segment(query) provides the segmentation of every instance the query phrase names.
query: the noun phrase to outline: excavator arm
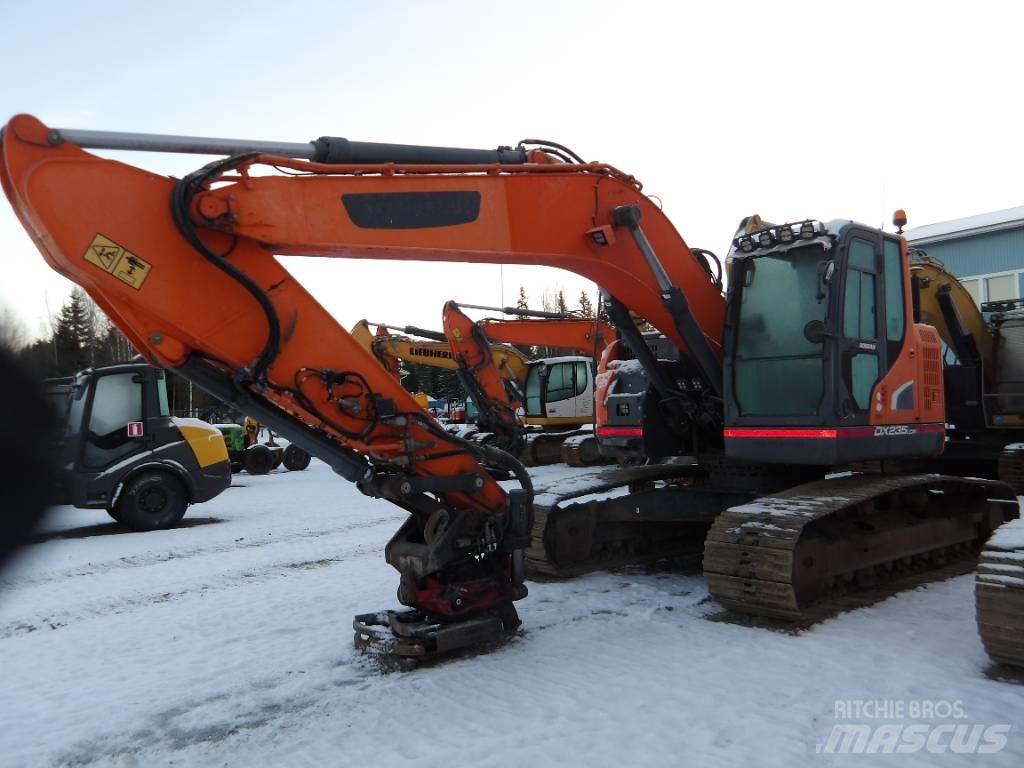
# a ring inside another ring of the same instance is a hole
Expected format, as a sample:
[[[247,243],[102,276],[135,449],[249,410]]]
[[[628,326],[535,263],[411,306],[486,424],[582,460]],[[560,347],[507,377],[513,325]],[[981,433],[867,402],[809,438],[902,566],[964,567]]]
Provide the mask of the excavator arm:
[[[399,356],[391,343],[391,337],[386,329],[379,328],[376,334],[370,330],[369,325],[366,320],[360,320],[351,330],[352,337],[367,351],[373,354],[387,371],[397,377],[401,378],[401,369]]]
[[[920,321],[935,327],[944,342],[951,347],[963,363],[981,367],[986,379],[991,379],[993,371],[994,351],[993,333],[973,298],[964,286],[942,263],[920,251],[912,252],[910,271],[914,282]]]
[[[513,320],[486,318],[477,322],[484,336],[492,342],[533,346],[543,346],[568,350],[597,359],[602,355],[606,347],[619,337],[610,324],[591,318],[571,318],[536,319],[524,318]]]
[[[34,118],[20,114],[4,127],[0,182],[17,215],[50,266],[85,289],[148,360],[175,371],[296,443],[368,493],[401,505],[412,515],[386,547],[386,558],[401,574],[399,599],[415,612],[386,619],[400,653],[423,655],[475,642],[488,627],[517,625],[512,601],[523,596],[522,552],[529,536],[529,479],[521,465],[502,452],[466,443],[444,432],[375,358],[335,321],[275,258],[274,254],[548,265],[568,269],[599,283],[611,299],[641,313],[697,359],[712,380],[719,361],[724,302],[695,256],[634,179],[605,164],[558,163],[552,155],[527,149],[484,151],[359,144],[325,137],[297,152],[291,144],[268,148],[314,158],[300,161],[257,145],[177,180],[87,153],[82,145],[201,152],[233,152],[250,148],[230,143],[117,135],[114,139],[51,130]],[[522,479],[524,493],[506,493],[485,470],[485,464],[507,465]]]
[[[518,377],[510,375],[511,371],[493,358],[490,352],[492,343],[485,335],[481,326],[464,314],[455,301],[448,301],[444,306],[442,314],[444,333],[448,341],[452,358],[458,366],[460,381],[479,410],[478,423],[482,429],[497,434],[503,448],[515,453],[520,451],[520,424],[517,412],[522,403],[527,370],[525,366]]]

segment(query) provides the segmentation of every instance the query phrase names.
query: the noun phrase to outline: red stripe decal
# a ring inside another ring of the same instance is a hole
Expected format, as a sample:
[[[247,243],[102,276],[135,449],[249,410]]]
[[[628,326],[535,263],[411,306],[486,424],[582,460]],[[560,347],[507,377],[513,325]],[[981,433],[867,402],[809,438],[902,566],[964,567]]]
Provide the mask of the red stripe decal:
[[[791,438],[816,439],[835,439],[837,435],[837,429],[788,429],[766,428],[744,428],[740,429],[726,429],[723,435],[727,438],[786,439]]]
[[[605,426],[598,426],[597,431],[598,437],[642,437],[642,427],[627,427]]]
[[[943,423],[931,423],[927,424],[881,425],[859,427],[810,429],[804,428],[732,428],[724,430],[724,438],[731,439],[834,439],[876,437],[896,437],[923,434],[943,433],[946,427]],[[904,432],[898,431],[904,428],[909,431]]]

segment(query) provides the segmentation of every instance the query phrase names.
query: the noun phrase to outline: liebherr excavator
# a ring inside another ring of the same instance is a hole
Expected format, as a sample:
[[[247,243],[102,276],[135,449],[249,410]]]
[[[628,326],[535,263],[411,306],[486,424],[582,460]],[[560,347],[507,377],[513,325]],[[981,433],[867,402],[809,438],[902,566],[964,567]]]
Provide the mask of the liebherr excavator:
[[[714,592],[727,605],[747,612],[798,615],[871,572],[978,542],[1017,508],[1011,488],[997,482],[948,476],[887,474],[821,479],[836,462],[938,454],[945,438],[939,338],[932,328],[914,322],[904,240],[849,223],[829,228],[811,221],[762,232],[732,265],[728,311],[718,285],[636,180],[611,166],[585,162],[561,145],[533,140],[491,151],[361,143],[326,136],[308,144],[258,143],[52,129],[23,114],[4,127],[0,181],[18,216],[50,265],[86,289],[143,354],[265,423],[325,462],[368,494],[390,500],[411,513],[384,551],[401,576],[398,598],[410,611],[363,614],[355,619],[357,640],[396,655],[423,658],[486,641],[519,624],[513,602],[526,596],[524,550],[546,562],[616,561],[616,550],[650,542],[652,530],[700,529],[715,520],[704,565]],[[601,286],[613,322],[636,352],[661,397],[657,406],[687,454],[704,457],[699,464],[635,468],[537,497],[523,466],[501,451],[460,441],[437,427],[400,386],[274,259],[273,254],[540,264],[572,270]],[[135,149],[228,155],[177,181],[90,154],[85,148]],[[680,351],[679,376],[666,373],[632,336],[629,309],[643,316]],[[509,466],[523,488],[507,492],[486,473],[484,462]],[[600,491],[629,483],[633,492],[599,500]],[[590,496],[587,504],[560,506],[573,494]],[[258,175],[253,170],[284,170],[290,175]]]
[[[457,371],[460,367],[452,356],[449,343],[443,333],[413,326],[395,326],[362,320],[354,325],[350,333],[366,350],[372,352],[381,364],[393,374],[399,375],[401,362],[413,363]],[[516,380],[526,379],[528,362],[526,356],[504,344],[491,344],[490,349],[493,365],[507,377]],[[401,330],[408,334],[423,337],[418,339],[409,336],[390,333],[391,330]],[[370,330],[370,325],[376,325],[376,332]]]

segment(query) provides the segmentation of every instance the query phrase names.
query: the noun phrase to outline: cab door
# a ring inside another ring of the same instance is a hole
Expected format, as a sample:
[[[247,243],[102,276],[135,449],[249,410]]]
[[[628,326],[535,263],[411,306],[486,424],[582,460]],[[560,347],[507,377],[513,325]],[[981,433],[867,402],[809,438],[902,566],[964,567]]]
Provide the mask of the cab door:
[[[100,372],[90,379],[79,408],[72,407],[71,411],[81,413],[77,438],[77,457],[73,471],[72,488],[73,504],[82,507],[107,507],[121,474],[118,468],[129,465],[133,457],[148,450],[152,437],[145,428],[146,416],[145,398],[147,374],[141,370],[121,370]]]
[[[547,418],[576,418],[576,383],[574,362],[557,362],[547,365],[546,410]]]
[[[870,415],[872,390],[885,369],[886,350],[879,308],[884,306],[882,293],[881,242],[879,234],[855,229],[850,235],[846,247],[846,266],[837,340],[840,388],[838,399],[839,418],[842,424],[867,424]]]
[[[588,361],[576,361],[574,364],[576,389],[575,408],[576,416],[582,419],[592,420],[594,415],[594,380],[592,363]]]

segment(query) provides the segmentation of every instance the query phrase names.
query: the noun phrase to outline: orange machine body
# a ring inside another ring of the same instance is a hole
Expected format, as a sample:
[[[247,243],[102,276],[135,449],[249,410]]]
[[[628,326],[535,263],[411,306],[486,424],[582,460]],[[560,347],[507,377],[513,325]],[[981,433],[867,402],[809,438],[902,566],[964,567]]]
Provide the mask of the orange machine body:
[[[370,461],[396,463],[421,476],[479,475],[483,486],[477,493],[445,492],[441,496],[454,505],[501,515],[505,493],[469,454],[435,450],[437,439],[416,422],[368,424],[374,397],[390,399],[398,413],[422,412],[415,400],[276,260],[273,254],[547,265],[563,268],[589,278],[664,331],[681,349],[686,347],[661,299],[655,276],[630,240],[612,236],[612,208],[627,204],[639,206],[646,233],[675,285],[685,286],[692,313],[719,356],[724,301],[669,220],[630,177],[604,164],[548,164],[464,166],[324,165],[274,156],[253,156],[228,177],[215,179],[194,199],[191,215],[204,243],[261,286],[281,321],[281,344],[267,375],[266,397]],[[269,329],[253,298],[238,281],[213,268],[177,229],[169,204],[175,181],[114,160],[100,158],[66,142],[51,144],[48,127],[23,114],[9,121],[3,136],[2,185],[17,214],[51,267],[83,287],[151,362],[175,369],[195,354],[221,363],[225,371],[245,370],[260,355]],[[454,225],[403,229],[358,225],[342,202],[343,197],[430,193],[463,192],[477,203],[472,219]],[[357,371],[367,386],[330,393],[307,372],[328,369]],[[253,164],[309,174],[301,177],[251,175]],[[591,234],[595,229],[606,233],[602,243]],[[297,399],[288,389],[299,389],[305,397]]]

